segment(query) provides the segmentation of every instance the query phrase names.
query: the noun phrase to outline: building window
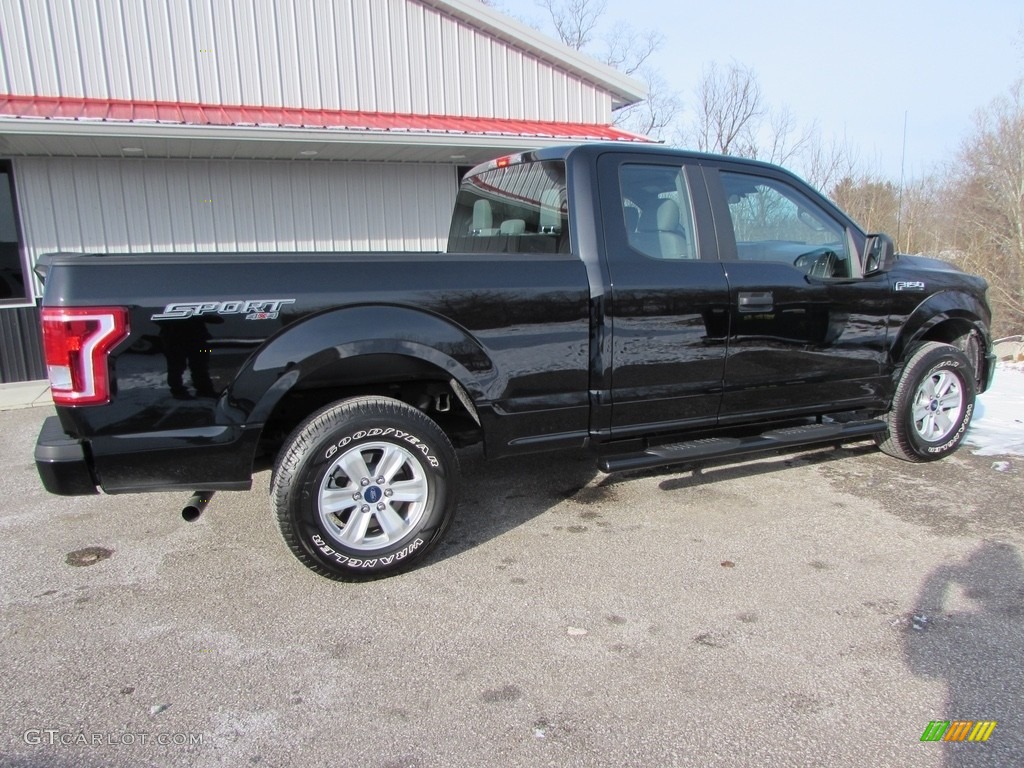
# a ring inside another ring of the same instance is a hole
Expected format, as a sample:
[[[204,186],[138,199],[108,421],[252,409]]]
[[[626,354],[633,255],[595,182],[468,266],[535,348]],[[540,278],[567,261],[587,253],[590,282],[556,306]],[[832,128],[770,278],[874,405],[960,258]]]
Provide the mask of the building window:
[[[15,201],[12,167],[9,161],[0,161],[0,306],[12,304],[23,304],[29,301],[31,294],[30,277],[23,258]]]

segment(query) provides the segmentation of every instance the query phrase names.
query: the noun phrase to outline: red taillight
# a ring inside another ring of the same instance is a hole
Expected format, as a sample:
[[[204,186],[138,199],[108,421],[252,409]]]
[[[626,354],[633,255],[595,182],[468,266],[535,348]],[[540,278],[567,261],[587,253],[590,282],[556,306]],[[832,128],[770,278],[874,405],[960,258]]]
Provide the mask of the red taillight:
[[[107,403],[110,398],[110,384],[106,357],[110,350],[129,335],[127,309],[120,307],[52,308],[43,307],[42,312],[42,329],[45,358],[54,402],[59,405],[93,405]]]

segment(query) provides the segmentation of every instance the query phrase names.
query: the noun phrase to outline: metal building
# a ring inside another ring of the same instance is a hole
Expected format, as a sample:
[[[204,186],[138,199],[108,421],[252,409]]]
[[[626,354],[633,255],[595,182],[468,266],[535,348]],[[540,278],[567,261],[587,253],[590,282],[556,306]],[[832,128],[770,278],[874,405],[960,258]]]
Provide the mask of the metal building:
[[[39,286],[30,271],[39,255],[45,252],[428,250],[442,249],[460,169],[507,152],[567,141],[638,139],[611,126],[613,109],[643,99],[643,85],[473,0],[96,0],[87,4],[62,0],[0,0],[0,383],[44,378],[38,327]]]

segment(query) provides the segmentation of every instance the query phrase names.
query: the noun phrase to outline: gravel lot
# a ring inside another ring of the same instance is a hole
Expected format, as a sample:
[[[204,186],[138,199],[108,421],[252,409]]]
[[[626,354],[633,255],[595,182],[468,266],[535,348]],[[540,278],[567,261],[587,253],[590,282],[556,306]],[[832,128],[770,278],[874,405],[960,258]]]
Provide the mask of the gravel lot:
[[[459,517],[442,547],[418,571],[367,584],[336,584],[309,573],[287,552],[267,507],[268,474],[258,475],[252,493],[219,493],[200,522],[187,526],[179,517],[186,493],[61,499],[43,492],[31,461],[35,435],[49,408],[0,412],[0,466],[4,466],[0,582],[0,766],[314,766],[392,768],[467,766],[1024,766],[1024,512],[1020,494],[1023,460],[960,454],[936,465],[904,465],[864,444],[703,469],[604,477],[587,456],[533,457],[487,465],[473,450],[462,454],[466,486]],[[921,743],[920,736],[931,720],[997,720],[988,743]]]

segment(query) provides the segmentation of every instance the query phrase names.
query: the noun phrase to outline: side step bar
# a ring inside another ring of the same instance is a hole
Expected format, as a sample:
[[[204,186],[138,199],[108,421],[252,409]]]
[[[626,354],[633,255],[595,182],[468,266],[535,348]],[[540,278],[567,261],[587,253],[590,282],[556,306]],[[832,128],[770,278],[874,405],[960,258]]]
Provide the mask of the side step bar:
[[[602,472],[611,473],[718,459],[822,443],[838,443],[862,440],[884,431],[887,427],[885,422],[878,420],[864,420],[842,423],[813,424],[783,428],[744,438],[718,437],[685,441],[650,447],[640,452],[602,455],[598,460],[598,467]]]

